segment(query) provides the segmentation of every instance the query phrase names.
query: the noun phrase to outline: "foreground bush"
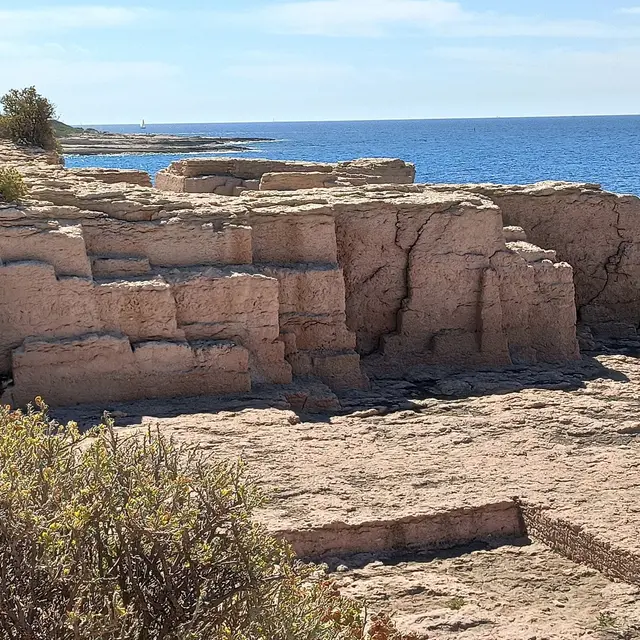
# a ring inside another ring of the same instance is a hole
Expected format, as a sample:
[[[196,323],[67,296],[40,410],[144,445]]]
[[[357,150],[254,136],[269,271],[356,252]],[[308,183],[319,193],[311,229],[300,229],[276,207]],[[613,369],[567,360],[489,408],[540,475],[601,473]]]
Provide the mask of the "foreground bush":
[[[387,619],[379,618],[365,631],[363,610],[357,604],[342,598],[328,582],[314,580],[310,569],[296,563],[287,547],[271,538],[251,517],[252,510],[262,502],[255,486],[245,480],[240,465],[213,463],[196,449],[177,445],[158,434],[119,437],[110,424],[83,436],[73,423],[60,427],[48,421],[44,404],[25,414],[0,406],[0,629],[2,638],[40,640],[205,640],[398,639]]]
[[[0,127],[3,136],[12,140],[15,144],[35,146],[48,150],[55,150],[57,146],[51,120],[55,114],[55,108],[51,102],[37,93],[35,87],[31,87],[21,90],[12,90],[0,98],[0,103],[4,112],[1,118]]]
[[[21,175],[16,169],[10,168],[0,168],[0,200],[4,200],[8,202],[12,202],[18,200],[27,194],[26,186]]]

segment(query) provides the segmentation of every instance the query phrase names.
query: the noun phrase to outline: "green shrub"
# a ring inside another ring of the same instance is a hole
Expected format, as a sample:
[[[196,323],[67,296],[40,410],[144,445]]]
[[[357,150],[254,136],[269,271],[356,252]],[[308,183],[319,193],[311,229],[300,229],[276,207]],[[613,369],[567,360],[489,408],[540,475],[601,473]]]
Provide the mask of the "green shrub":
[[[119,436],[110,423],[83,436],[75,424],[57,425],[47,419],[46,406],[37,398],[38,408],[24,413],[0,406],[0,633],[7,639],[56,640],[400,640],[387,617],[378,616],[365,632],[363,607],[340,596],[335,587],[295,560],[288,547],[269,536],[250,516],[262,500],[255,486],[246,480],[240,464],[215,463],[194,447],[180,446],[159,434]]]
[[[37,93],[35,87],[30,87],[20,90],[12,90],[5,94],[0,100],[4,112],[0,128],[4,131],[4,136],[12,140],[15,144],[35,146],[48,150],[56,150],[56,143],[51,121],[55,114],[55,108],[51,102]]]
[[[4,138],[5,139],[10,139],[10,133],[8,123],[8,119],[4,116],[0,114],[0,139]]]
[[[9,168],[0,168],[0,198],[8,202],[16,201],[27,194],[27,188],[20,173],[16,169],[8,167]]]

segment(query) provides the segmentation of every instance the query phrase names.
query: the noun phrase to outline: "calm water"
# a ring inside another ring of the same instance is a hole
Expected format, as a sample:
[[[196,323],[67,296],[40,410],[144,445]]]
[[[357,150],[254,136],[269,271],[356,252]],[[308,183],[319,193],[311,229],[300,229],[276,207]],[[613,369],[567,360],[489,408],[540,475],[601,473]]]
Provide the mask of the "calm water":
[[[597,182],[612,191],[640,194],[640,116],[607,116],[599,117],[395,121],[224,124],[182,124],[148,125],[146,131],[152,133],[275,138],[277,142],[251,144],[252,152],[231,154],[236,156],[317,161],[336,161],[364,157],[397,157],[416,163],[419,182],[473,182],[528,183],[548,179]],[[122,155],[121,156],[67,157],[69,167],[87,167],[92,166],[143,169],[153,174],[185,155]],[[123,132],[141,132],[138,125],[96,126],[106,131]]]

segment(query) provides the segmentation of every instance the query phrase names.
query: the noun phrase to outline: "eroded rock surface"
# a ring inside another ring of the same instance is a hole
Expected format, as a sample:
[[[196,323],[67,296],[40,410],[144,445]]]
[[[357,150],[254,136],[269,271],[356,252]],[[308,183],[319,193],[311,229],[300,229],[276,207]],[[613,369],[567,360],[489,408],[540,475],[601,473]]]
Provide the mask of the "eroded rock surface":
[[[347,186],[361,186],[367,184],[412,184],[415,178],[415,167],[401,160],[372,158],[336,163],[299,162],[252,159],[194,159],[177,161],[157,174],[156,185],[160,190],[193,193],[213,193],[230,196],[242,194],[245,190],[280,191]]]
[[[31,190],[22,205],[0,204],[0,368],[3,401],[22,405],[40,393],[54,406],[93,401],[94,405],[57,411],[56,417],[94,425],[105,408],[132,431],[153,427],[207,449],[220,458],[243,458],[274,499],[259,515],[273,531],[288,531],[311,548],[358,550],[363,539],[376,550],[422,538],[469,541],[497,530],[512,536],[526,523],[555,549],[605,571],[611,577],[637,583],[640,560],[638,493],[638,366],[640,313],[636,264],[640,199],[603,192],[594,185],[547,183],[522,187],[399,184],[405,164],[390,160],[386,179],[367,160],[339,169],[302,163],[258,165],[229,159],[228,175],[197,173],[221,170],[217,160],[188,161],[166,179],[200,180],[199,193],[167,192],[132,184],[133,175],[65,171],[53,157],[0,144],[0,158],[22,171]],[[348,564],[341,585],[352,594],[370,593],[375,607],[390,601],[404,627],[432,638],[628,637],[638,627],[637,588],[611,583],[536,546],[478,554],[439,571],[414,561],[388,571],[375,560],[358,573]],[[583,344],[594,346],[593,336],[616,336],[628,355],[579,352],[575,334],[578,313]],[[325,537],[308,540],[314,528]],[[505,568],[502,554],[514,554]]]
[[[554,554],[542,544],[521,542],[517,545],[510,544],[493,548],[472,548],[438,555],[428,554],[405,557],[361,558],[356,566],[341,565],[349,571],[332,575],[345,595],[366,600],[370,606],[395,613],[394,619],[402,630],[430,640],[458,639],[483,640],[528,640],[535,638],[554,640],[637,638],[640,631],[640,587],[622,584],[613,584],[593,570],[573,563]]]
[[[551,184],[517,187],[413,185],[414,167],[399,160],[368,159],[332,164],[236,159],[198,159],[176,162],[160,176],[179,192],[148,188],[146,173],[108,170],[66,170],[42,152],[19,150],[3,142],[0,156],[23,172],[30,192],[23,204],[0,206],[0,321],[0,374],[11,383],[5,395],[22,404],[41,391],[44,373],[36,370],[39,352],[51,375],[73,380],[74,359],[82,369],[84,344],[108,370],[126,370],[127,388],[98,384],[99,371],[86,387],[97,391],[96,401],[134,398],[139,377],[138,397],[147,397],[154,378],[165,367],[176,379],[174,395],[236,393],[259,384],[288,384],[299,378],[320,380],[334,391],[366,388],[371,377],[404,375],[414,366],[465,366],[560,363],[580,358],[576,332],[576,297],[583,322],[592,321],[596,332],[640,324],[632,261],[625,265],[625,278],[608,275],[603,292],[585,305],[585,273],[593,268],[593,251],[585,259],[562,244],[533,245],[544,224],[530,224],[529,208],[541,217],[550,197],[559,218],[569,224],[582,202],[593,217],[617,197],[584,185]],[[634,256],[637,199],[623,196],[625,216],[625,256]],[[74,402],[73,392],[49,384],[49,403]],[[141,370],[138,360],[143,346],[158,365]],[[574,270],[564,256],[576,259],[578,293],[574,287]],[[170,385],[162,385],[156,396],[172,395]],[[228,353],[240,354],[247,353],[228,364]],[[210,383],[217,369],[222,372],[216,384]],[[204,372],[200,385],[193,371]],[[76,400],[92,399],[85,391]]]
[[[602,337],[637,337],[640,326],[640,201],[636,196],[615,194],[602,191],[600,185],[544,182],[526,186],[473,185],[455,186],[488,197],[500,207],[505,224],[522,226],[530,241],[540,246],[556,250],[559,259],[573,265],[576,290],[576,301],[581,321]],[[437,190],[451,190],[451,186],[436,185]]]
[[[447,373],[429,368],[413,371],[411,378],[374,381],[371,391],[340,394],[342,409],[316,418],[293,409],[284,393],[279,396],[193,401],[158,401],[109,406],[126,432],[158,428],[182,441],[197,443],[218,459],[235,459],[240,451],[250,471],[272,497],[260,517],[273,531],[289,530],[310,544],[305,550],[340,548],[359,551],[355,558],[334,553],[324,560],[346,572],[335,574],[347,595],[366,596],[372,609],[393,609],[402,627],[435,638],[461,637],[530,640],[533,636],[552,638],[634,638],[639,629],[638,571],[626,573],[628,585],[609,581],[590,566],[578,566],[540,544],[494,548],[494,541],[483,537],[506,520],[492,508],[486,517],[465,518],[462,528],[452,521],[457,514],[486,513],[486,505],[505,505],[515,497],[542,506],[549,517],[565,523],[565,532],[549,532],[560,548],[579,536],[576,557],[586,563],[595,548],[606,551],[604,568],[614,578],[620,565],[638,566],[640,555],[637,465],[640,451],[640,422],[637,418],[640,367],[637,356],[605,355],[561,366],[539,365]],[[406,552],[405,543],[452,538],[452,533],[476,542],[480,553],[454,551],[433,562],[428,556],[384,560],[385,537],[399,545],[397,551]],[[104,407],[60,412],[60,419],[74,418],[92,425]],[[418,529],[434,521],[448,526],[428,527],[428,538]],[[310,539],[308,531],[319,528],[323,537]],[[454,390],[456,398],[433,397]]]

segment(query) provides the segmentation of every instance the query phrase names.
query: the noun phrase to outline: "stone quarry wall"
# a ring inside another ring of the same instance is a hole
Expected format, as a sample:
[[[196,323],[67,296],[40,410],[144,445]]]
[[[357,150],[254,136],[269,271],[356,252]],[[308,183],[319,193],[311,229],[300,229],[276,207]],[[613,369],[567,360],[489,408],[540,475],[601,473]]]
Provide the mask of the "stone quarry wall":
[[[550,182],[524,186],[506,186],[490,185],[436,186],[439,190],[465,189],[488,197],[500,207],[505,224],[522,226],[531,241],[538,245],[555,249],[559,258],[573,266],[579,320],[597,335],[604,337],[637,337],[640,325],[640,200],[636,196],[620,195],[603,191],[598,185]]]
[[[156,188],[166,191],[193,193],[212,193],[228,196],[237,196],[248,190],[267,190],[290,191],[302,189],[360,186],[367,184],[412,184],[415,178],[415,166],[396,159],[362,159],[338,163],[323,163],[280,161],[253,159],[216,158],[183,160],[172,163],[168,168],[159,172],[156,177]]]
[[[291,175],[289,186],[314,184],[313,190],[249,190],[236,198],[204,193],[166,192],[132,183],[139,175],[68,171],[36,155],[28,156],[0,144],[0,157],[21,169],[31,190],[22,205],[0,204],[0,374],[5,390],[2,400],[22,405],[40,393],[53,405],[209,394],[243,393],[262,383],[290,386],[293,381],[320,381],[336,392],[367,387],[369,376],[406,373],[410,368],[437,365],[467,366],[562,362],[580,357],[576,337],[576,294],[583,318],[596,318],[600,326],[634,321],[637,307],[637,277],[631,268],[639,240],[633,229],[640,199],[608,195],[592,187],[557,184],[524,188],[395,184],[319,187],[319,176],[330,176],[338,165],[326,165],[325,170],[300,171],[301,163],[286,163],[287,172],[277,163],[208,159],[178,163],[187,180],[199,171],[219,170],[223,161],[242,179],[278,182],[283,174]],[[604,244],[614,242],[613,232],[626,234],[616,274],[605,266],[597,288],[586,276],[595,256],[596,239],[588,228],[579,233],[577,227],[601,219],[602,226],[614,225]],[[578,237],[575,242],[552,226],[553,215]],[[361,177],[370,161],[347,163]],[[574,269],[562,257],[575,258],[578,292],[574,286]],[[394,171],[405,171],[409,164],[389,162]],[[549,249],[536,247],[547,232]],[[589,300],[585,292],[589,286],[600,294]]]
[[[569,264],[557,262],[554,251],[544,251],[525,242],[508,242],[504,232],[501,211],[489,200],[457,192],[444,195],[425,189],[396,198],[371,196],[356,207],[347,202],[335,204],[339,260],[345,271],[348,325],[357,333],[359,351],[374,363],[396,370],[419,364],[490,364],[501,365],[516,362],[561,362],[577,358],[573,273]]]

